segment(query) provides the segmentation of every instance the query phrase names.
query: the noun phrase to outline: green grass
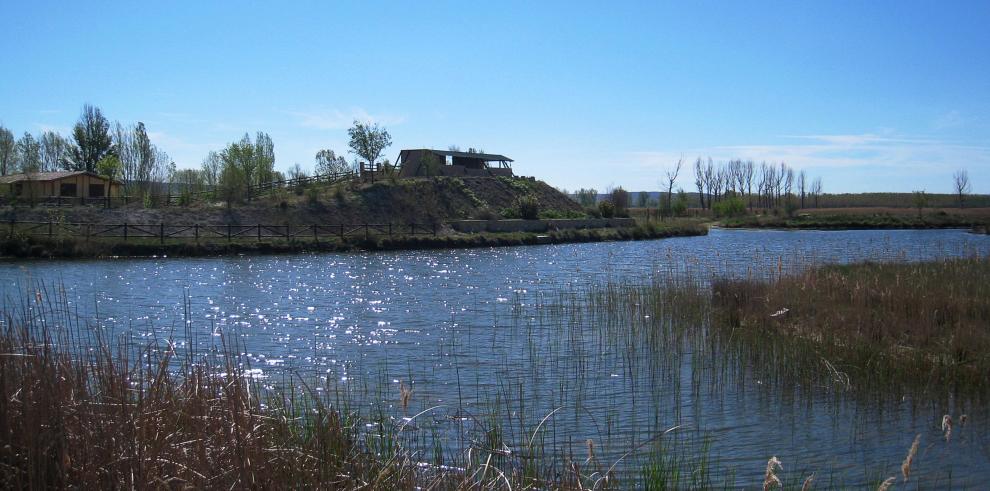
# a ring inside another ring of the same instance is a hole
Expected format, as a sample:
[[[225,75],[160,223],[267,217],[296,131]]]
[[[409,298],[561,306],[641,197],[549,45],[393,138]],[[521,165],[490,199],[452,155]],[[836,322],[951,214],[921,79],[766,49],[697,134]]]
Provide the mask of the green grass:
[[[866,215],[841,214],[829,215],[822,214],[800,215],[794,217],[767,215],[749,215],[724,219],[719,222],[721,226],[729,228],[771,228],[794,229],[919,229],[942,228],[967,228],[985,222],[986,218],[942,213],[926,213],[921,216],[915,215],[895,215],[882,213]]]

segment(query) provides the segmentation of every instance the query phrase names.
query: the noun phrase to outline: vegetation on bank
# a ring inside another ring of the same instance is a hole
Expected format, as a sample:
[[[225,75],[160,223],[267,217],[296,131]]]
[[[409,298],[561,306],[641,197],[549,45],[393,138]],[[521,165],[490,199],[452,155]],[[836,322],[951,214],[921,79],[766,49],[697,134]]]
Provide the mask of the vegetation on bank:
[[[0,238],[0,256],[22,258],[79,258],[129,256],[138,257],[163,256],[211,256],[235,254],[252,254],[365,251],[417,249],[476,248],[547,244],[659,239],[663,238],[705,235],[709,231],[705,225],[697,221],[682,221],[659,223],[640,223],[633,227],[592,229],[570,229],[536,233],[524,232],[502,233],[463,233],[445,232],[434,235],[353,236],[315,240],[305,237],[292,240],[266,238],[260,241],[248,237],[229,241],[222,239],[167,239],[163,244],[157,239],[130,239],[125,242],[119,239],[82,240],[71,237],[56,238],[15,236]]]
[[[895,214],[891,213],[871,213],[865,209],[858,213],[797,213],[789,216],[784,214],[730,216],[721,220],[718,225],[729,228],[769,228],[792,229],[926,229],[949,228],[969,228],[990,222],[990,215],[962,214],[943,211],[922,214],[910,213]]]
[[[990,372],[990,282],[990,258],[969,258],[920,263],[869,263],[818,267],[799,274],[763,280],[727,279],[716,281],[712,287],[713,306],[718,324],[730,331],[737,341],[750,342],[764,348],[751,350],[754,356],[780,357],[783,352],[789,352],[794,360],[805,360],[804,370],[793,366],[778,376],[791,377],[824,373],[836,381],[853,384],[864,390],[884,390],[887,394],[896,386],[916,386],[944,393],[985,394],[990,387],[986,374]]]

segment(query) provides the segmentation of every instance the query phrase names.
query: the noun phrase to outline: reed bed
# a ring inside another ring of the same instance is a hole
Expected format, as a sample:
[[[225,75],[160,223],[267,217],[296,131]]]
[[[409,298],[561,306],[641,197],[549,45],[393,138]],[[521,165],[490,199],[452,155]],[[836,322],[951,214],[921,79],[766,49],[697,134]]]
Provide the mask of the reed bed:
[[[798,358],[809,360],[817,373],[825,373],[837,383],[854,383],[863,389],[874,390],[883,385],[890,394],[892,385],[920,388],[963,397],[984,395],[990,387],[990,313],[990,259],[974,257],[917,263],[869,263],[823,266],[768,280],[720,279],[712,283],[712,296],[716,325],[721,325],[739,340],[746,340],[763,348],[750,350],[768,356],[777,356],[789,351]],[[798,370],[786,370],[790,377]]]

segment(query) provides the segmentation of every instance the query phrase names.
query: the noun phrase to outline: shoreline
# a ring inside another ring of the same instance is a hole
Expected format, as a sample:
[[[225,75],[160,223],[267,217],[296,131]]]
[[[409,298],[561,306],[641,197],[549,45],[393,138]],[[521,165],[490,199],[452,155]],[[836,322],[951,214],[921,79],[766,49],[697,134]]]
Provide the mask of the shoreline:
[[[93,240],[86,242],[71,238],[17,237],[0,239],[0,261],[18,261],[26,259],[98,259],[121,258],[208,257],[296,253],[358,252],[480,248],[618,241],[647,240],[708,235],[708,225],[695,222],[688,223],[658,224],[649,223],[623,228],[573,229],[547,232],[469,233],[447,233],[434,236],[350,237],[339,239],[314,240],[226,241],[178,241],[162,244],[155,240],[133,239],[127,242],[119,241]]]

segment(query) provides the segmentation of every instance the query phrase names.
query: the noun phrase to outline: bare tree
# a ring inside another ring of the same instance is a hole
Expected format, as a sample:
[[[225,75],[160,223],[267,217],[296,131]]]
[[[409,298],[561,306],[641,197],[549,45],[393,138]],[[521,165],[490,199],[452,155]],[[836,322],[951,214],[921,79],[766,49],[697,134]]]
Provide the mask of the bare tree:
[[[971,187],[968,175],[968,171],[964,169],[960,169],[953,174],[954,184],[955,189],[958,199],[959,207],[963,209],[964,205],[965,196],[971,192]]]
[[[666,197],[666,204],[665,209],[668,214],[672,212],[672,192],[674,184],[683,165],[683,158],[680,158],[673,169],[667,169],[665,172],[668,183],[668,189]]]
[[[210,151],[208,155],[203,161],[201,165],[201,176],[204,183],[210,189],[215,189],[219,184],[223,162],[220,154],[214,151]]]
[[[316,175],[322,176],[327,175],[343,174],[350,170],[349,165],[345,157],[336,155],[334,151],[329,149],[324,149],[317,152],[315,156],[316,164],[315,171]]]
[[[705,206],[704,186],[705,182],[704,177],[704,166],[701,158],[699,155],[694,164],[694,168],[695,184],[698,191],[700,206],[704,210]]]
[[[26,174],[39,172],[42,167],[40,155],[40,145],[34,137],[30,133],[26,132],[17,142],[17,152],[19,156],[19,167],[20,171]]]
[[[0,125],[0,175],[6,175],[9,173],[13,173],[16,162],[16,146],[12,131]]]
[[[806,172],[803,170],[801,170],[798,175],[798,187],[800,194],[800,207],[804,209],[805,205],[806,189],[807,185]]]
[[[69,141],[57,133],[52,131],[45,131],[40,138],[40,150],[41,172],[48,172],[70,168],[72,164],[71,159],[72,149]]]
[[[754,178],[755,168],[753,160],[747,160],[744,166],[744,173],[747,190],[749,208],[752,209],[753,205],[752,194],[752,189]]]
[[[818,208],[819,206],[819,200],[821,195],[822,189],[822,181],[820,177],[814,179],[814,181],[811,188],[815,203],[815,207]]]

